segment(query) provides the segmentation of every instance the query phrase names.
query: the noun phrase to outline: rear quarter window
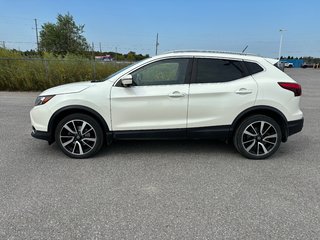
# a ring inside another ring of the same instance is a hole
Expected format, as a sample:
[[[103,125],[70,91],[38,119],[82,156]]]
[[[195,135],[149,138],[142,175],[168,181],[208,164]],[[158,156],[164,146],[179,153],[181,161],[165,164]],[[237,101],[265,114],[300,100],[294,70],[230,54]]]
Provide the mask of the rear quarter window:
[[[250,75],[252,75],[263,71],[264,70],[259,64],[251,62],[245,62],[245,64],[247,68]]]

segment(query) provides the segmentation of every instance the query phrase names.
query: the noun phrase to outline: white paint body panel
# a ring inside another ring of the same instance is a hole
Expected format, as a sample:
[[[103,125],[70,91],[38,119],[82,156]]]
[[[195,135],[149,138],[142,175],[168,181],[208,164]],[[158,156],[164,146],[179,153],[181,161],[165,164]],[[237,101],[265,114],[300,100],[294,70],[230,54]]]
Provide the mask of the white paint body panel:
[[[299,107],[300,103],[300,97],[295,97],[293,92],[284,89],[279,86],[278,82],[290,82],[295,83],[295,81],[286,74],[265,61],[265,63],[263,66],[267,69],[263,72],[252,75],[256,81],[258,85],[258,92],[257,99],[255,105],[258,106],[262,105],[267,106],[273,107],[277,109],[282,112],[288,121],[300,120],[303,116],[303,114]]]
[[[65,94],[76,93],[82,91],[91,86],[95,84],[94,83],[88,82],[81,82],[77,83],[71,83],[62,85],[48,89],[41,93],[42,96],[50,95]]]
[[[65,107],[72,106],[83,106],[91,109],[95,111],[101,115],[109,126],[111,125],[110,96],[109,97],[110,89],[112,86],[112,82],[106,82],[94,83],[81,92],[76,93],[60,94],[56,95],[49,101],[43,105],[36,106],[32,109],[30,113],[32,126],[34,126],[36,130],[43,131],[47,131],[50,119],[55,112]],[[58,93],[58,88],[53,91]],[[45,92],[51,94],[51,92]]]
[[[176,85],[146,86],[135,86],[126,88],[122,87],[113,87],[111,91],[112,121],[112,130],[135,130],[158,129],[186,128],[188,99],[189,84],[178,84]],[[177,97],[171,97],[168,95],[176,93],[175,92],[185,96]]]
[[[243,111],[250,107],[254,106],[257,93],[257,85],[254,79],[250,76],[234,81],[220,83],[195,83],[190,85],[189,97],[188,120],[188,128],[199,127],[214,126],[225,125],[231,125],[235,118]],[[238,90],[248,91],[248,94],[237,94]]]

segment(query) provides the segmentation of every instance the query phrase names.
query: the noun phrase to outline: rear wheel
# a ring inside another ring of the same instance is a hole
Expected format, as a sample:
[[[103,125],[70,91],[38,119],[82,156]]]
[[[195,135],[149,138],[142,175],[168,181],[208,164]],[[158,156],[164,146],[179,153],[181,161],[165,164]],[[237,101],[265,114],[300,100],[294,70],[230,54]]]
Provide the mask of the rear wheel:
[[[282,137],[281,130],[277,122],[271,118],[263,115],[255,115],[247,118],[239,125],[234,135],[234,144],[239,153],[248,158],[253,159],[263,159],[267,158],[275,153],[279,147],[281,142]]]
[[[98,152],[101,148],[103,144],[103,132],[101,127],[95,119],[87,115],[83,114],[73,114],[66,117],[60,121],[55,131],[55,139],[58,145],[63,152],[68,156],[74,158],[87,158],[92,156]]]

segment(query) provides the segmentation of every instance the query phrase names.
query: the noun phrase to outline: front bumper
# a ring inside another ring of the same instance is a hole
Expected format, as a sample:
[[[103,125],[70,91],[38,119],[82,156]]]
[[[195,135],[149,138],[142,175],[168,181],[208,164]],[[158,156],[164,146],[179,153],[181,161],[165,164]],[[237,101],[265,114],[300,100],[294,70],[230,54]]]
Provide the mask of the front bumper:
[[[40,105],[32,108],[30,112],[31,125],[38,131],[42,131],[47,132],[48,130],[48,125],[50,118],[52,115],[51,111],[48,109],[46,105]]]
[[[51,134],[47,132],[43,131],[37,131],[33,126],[32,130],[33,129],[31,133],[31,136],[37,139],[39,139],[48,141],[48,142],[50,145],[53,141]]]
[[[289,121],[288,124],[288,136],[290,136],[301,131],[303,127],[304,122],[304,118],[301,119],[293,121]]]

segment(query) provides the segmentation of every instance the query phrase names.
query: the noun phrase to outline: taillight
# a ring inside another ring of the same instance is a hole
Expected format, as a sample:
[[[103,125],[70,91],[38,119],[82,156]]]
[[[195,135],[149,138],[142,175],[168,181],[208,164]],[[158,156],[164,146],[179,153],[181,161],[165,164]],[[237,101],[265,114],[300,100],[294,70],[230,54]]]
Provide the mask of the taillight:
[[[283,88],[293,92],[294,94],[294,96],[301,96],[302,91],[301,89],[301,85],[296,83],[280,82],[277,83]]]

